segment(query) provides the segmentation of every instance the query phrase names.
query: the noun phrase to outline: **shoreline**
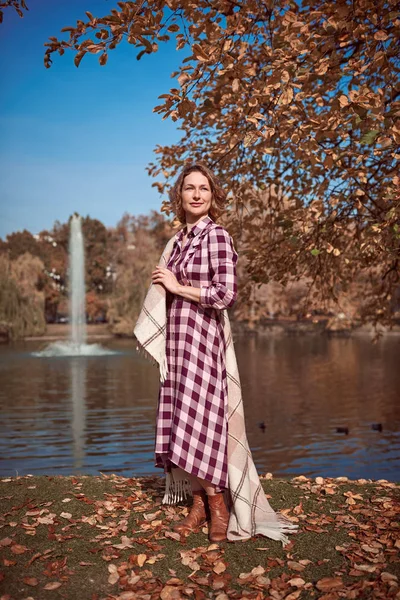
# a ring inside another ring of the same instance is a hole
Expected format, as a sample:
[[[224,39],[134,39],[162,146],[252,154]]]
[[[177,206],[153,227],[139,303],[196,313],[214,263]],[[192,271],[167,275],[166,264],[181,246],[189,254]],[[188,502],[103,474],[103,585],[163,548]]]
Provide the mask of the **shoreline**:
[[[375,333],[372,325],[347,326],[339,321],[329,323],[329,318],[320,318],[322,319],[296,321],[288,319],[263,320],[256,324],[252,324],[248,322],[238,322],[232,321],[232,330],[235,335],[268,336],[274,337],[283,336],[314,336],[319,335],[329,337],[349,337],[368,336],[372,339]],[[69,334],[68,324],[48,324],[45,335],[27,336],[21,339],[25,341],[44,341],[49,342],[67,339]],[[111,339],[134,339],[132,335],[115,334],[108,330],[108,324],[87,324],[87,339],[93,341]],[[397,319],[392,329],[385,327],[378,327],[377,332],[384,337],[400,336],[400,323]]]

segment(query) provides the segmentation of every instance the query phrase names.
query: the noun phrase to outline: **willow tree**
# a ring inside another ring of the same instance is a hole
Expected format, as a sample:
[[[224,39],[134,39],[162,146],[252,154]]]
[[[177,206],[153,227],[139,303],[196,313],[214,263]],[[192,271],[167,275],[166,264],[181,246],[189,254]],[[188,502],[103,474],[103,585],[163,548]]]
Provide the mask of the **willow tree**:
[[[44,63],[49,68],[54,54],[72,50],[77,67],[85,54],[97,54],[101,65],[106,65],[108,53],[124,40],[138,50],[137,59],[155,52],[173,37],[183,57],[179,71],[173,74],[176,86],[160,95],[161,102],[154,111],[177,122],[183,134],[177,145],[156,147],[156,161],[148,166],[149,174],[159,180],[153,184],[164,194],[180,167],[188,160],[203,160],[217,171],[231,191],[231,209],[226,218],[233,234],[242,240],[241,252],[246,254],[252,279],[259,283],[275,280],[284,284],[291,278],[307,277],[311,295],[318,299],[337,298],[356,280],[363,279],[362,319],[389,324],[395,308],[393,298],[399,287],[400,207],[398,165],[400,154],[399,10],[396,0],[307,0],[295,1],[249,0],[138,0],[134,2],[119,2],[107,16],[86,14],[87,18],[63,29],[65,39],[49,38]],[[271,190],[273,185],[278,194],[260,194],[260,190]],[[162,209],[169,215],[170,207],[166,200]]]

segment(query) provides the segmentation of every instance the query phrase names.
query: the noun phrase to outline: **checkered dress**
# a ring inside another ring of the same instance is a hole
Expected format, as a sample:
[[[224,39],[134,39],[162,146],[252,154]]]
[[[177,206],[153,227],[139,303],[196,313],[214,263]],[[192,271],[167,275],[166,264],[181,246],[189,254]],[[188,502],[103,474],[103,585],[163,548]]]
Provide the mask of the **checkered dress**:
[[[190,232],[182,249],[183,229],[178,233],[167,266],[176,276],[179,283],[201,288],[200,302],[190,301],[180,296],[167,293],[167,328],[166,351],[168,366],[168,376],[160,388],[156,430],[156,466],[163,467],[177,466],[189,473],[211,482],[221,489],[228,486],[227,445],[227,383],[225,361],[226,348],[223,327],[220,318],[220,311],[233,305],[237,295],[236,272],[237,255],[230,236],[222,226],[216,224],[207,215]]]

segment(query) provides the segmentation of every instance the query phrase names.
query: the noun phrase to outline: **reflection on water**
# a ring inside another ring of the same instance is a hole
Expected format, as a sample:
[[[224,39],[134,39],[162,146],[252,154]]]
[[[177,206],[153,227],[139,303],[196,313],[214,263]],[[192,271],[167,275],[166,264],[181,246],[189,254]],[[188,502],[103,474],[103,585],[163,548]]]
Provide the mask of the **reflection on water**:
[[[237,337],[235,343],[242,382],[248,437],[259,472],[272,472],[275,476],[314,475],[400,479],[400,411],[398,406],[400,397],[399,338],[389,336],[373,346],[368,339],[329,339],[321,337],[268,338],[264,337]],[[135,352],[133,341],[110,340],[109,345],[118,354],[93,357],[37,358],[30,354],[40,348],[40,344],[32,342],[0,347],[0,475],[34,473],[59,474],[113,472],[130,476],[160,472],[153,467],[154,425],[158,392],[157,370]],[[348,435],[336,431],[337,427],[349,428]],[[372,430],[372,424],[382,424],[382,431]]]
[[[71,424],[73,444],[73,469],[80,469],[84,466],[85,452],[85,446],[84,437],[86,425],[86,375],[87,367],[85,358],[81,358],[81,363],[76,359],[71,361],[71,395],[72,415]]]

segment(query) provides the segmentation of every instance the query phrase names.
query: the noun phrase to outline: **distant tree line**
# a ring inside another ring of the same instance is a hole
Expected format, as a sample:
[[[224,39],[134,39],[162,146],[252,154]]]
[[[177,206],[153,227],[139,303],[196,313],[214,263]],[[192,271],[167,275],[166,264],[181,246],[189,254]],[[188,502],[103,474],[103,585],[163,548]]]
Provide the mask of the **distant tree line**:
[[[167,241],[175,230],[171,221],[155,210],[147,216],[132,216],[126,212],[114,228],[106,228],[99,220],[85,217],[82,222],[85,245],[86,283],[86,308],[88,322],[106,321],[114,335],[132,335],[132,330],[151,279],[151,273]],[[44,334],[47,325],[68,314],[68,264],[69,222],[61,223],[57,221],[51,230],[33,234],[26,230],[8,235],[4,241],[0,240],[0,335],[11,338]],[[255,327],[272,319],[297,319],[341,316],[351,323],[362,319],[366,293],[370,282],[364,272],[344,290],[338,288],[335,299],[324,301],[310,294],[310,279],[288,273],[286,285],[274,280],[265,283],[256,281],[248,268],[249,262],[247,253],[241,250],[249,245],[247,240],[233,231],[235,243],[240,256],[238,267],[239,297],[232,313],[234,320]],[[392,301],[392,312],[398,311],[400,300],[400,287]],[[374,267],[371,266],[369,276],[374,278]],[[229,229],[229,213],[225,218]],[[270,231],[271,240],[275,234]]]

